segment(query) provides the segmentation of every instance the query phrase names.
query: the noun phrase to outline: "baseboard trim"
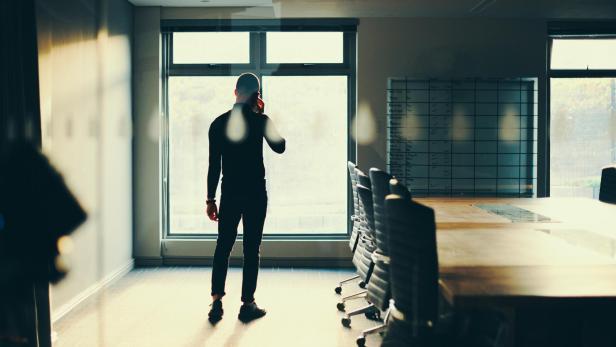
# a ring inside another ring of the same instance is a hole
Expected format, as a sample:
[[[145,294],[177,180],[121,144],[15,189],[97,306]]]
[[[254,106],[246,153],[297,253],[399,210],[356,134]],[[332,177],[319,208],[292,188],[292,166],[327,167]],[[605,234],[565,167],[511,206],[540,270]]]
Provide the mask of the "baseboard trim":
[[[260,263],[261,267],[299,268],[354,268],[351,259],[347,258],[281,258],[277,257],[270,258],[262,257]],[[209,257],[165,257],[162,262],[162,265],[173,266],[195,265],[198,266],[211,266],[213,258]],[[242,266],[243,262],[242,257],[231,257],[229,261],[229,266]]]
[[[136,257],[135,260],[135,266],[138,267],[154,267],[163,265],[163,258],[161,257]]]
[[[135,262],[133,258],[130,261],[119,267],[111,273],[95,283],[81,292],[68,302],[53,310],[52,313],[52,324],[57,322],[85,301],[102,290],[115,282],[124,276],[135,267]]]

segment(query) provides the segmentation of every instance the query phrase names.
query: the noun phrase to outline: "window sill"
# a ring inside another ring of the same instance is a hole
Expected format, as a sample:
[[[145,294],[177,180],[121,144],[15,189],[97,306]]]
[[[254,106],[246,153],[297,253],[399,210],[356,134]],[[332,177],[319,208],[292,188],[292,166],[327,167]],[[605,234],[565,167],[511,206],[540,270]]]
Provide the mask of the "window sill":
[[[351,258],[352,254],[349,248],[348,238],[337,239],[270,239],[264,238],[261,245],[261,254],[264,258],[273,259],[318,259],[347,260]],[[216,245],[216,238],[192,238],[190,239],[165,239],[162,244],[163,254],[164,258],[198,257],[212,258]],[[231,253],[231,257],[242,257],[242,240],[238,239]]]

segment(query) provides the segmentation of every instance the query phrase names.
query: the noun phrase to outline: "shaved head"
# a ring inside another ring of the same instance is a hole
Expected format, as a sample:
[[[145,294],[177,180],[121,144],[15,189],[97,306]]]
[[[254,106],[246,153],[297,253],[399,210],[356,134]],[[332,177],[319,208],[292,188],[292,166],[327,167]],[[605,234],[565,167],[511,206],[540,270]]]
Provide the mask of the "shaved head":
[[[238,94],[249,96],[259,91],[260,87],[260,83],[258,78],[255,74],[251,73],[244,73],[239,76],[236,85],[236,89]]]

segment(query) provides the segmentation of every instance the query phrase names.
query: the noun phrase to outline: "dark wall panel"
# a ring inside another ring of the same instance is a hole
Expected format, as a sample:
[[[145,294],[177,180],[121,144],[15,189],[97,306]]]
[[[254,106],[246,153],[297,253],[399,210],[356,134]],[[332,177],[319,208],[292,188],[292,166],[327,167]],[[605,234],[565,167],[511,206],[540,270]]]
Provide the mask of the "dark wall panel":
[[[25,140],[38,144],[40,137],[37,67],[36,29],[33,0],[6,0],[0,2],[0,41],[3,47],[0,56],[0,149],[10,141]]]

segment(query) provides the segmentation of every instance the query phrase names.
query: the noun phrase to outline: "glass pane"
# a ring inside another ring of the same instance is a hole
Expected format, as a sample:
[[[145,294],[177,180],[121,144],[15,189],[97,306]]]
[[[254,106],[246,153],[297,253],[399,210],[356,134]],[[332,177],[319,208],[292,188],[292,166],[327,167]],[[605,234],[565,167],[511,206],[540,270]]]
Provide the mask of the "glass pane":
[[[269,198],[265,234],[290,233],[346,233],[347,209],[347,76],[286,76],[282,77],[263,77],[263,87],[267,114],[274,122],[278,130],[287,140],[287,151],[281,155],[274,153],[265,145],[264,154]],[[203,211],[206,191],[206,178],[208,166],[208,130],[211,123],[216,117],[230,109],[234,101],[233,91],[237,77],[169,77],[169,153],[170,233],[175,234],[216,233],[217,224],[208,220]]]
[[[263,88],[266,107],[266,112],[273,121],[281,134],[287,141],[287,148],[285,154],[279,155],[267,149],[265,155],[269,201],[265,233],[346,233],[347,217],[347,76],[272,76],[263,78]]]
[[[551,171],[551,196],[578,196],[598,198],[601,172],[602,167],[616,161],[616,79],[608,78],[580,78],[576,79],[551,79],[551,127],[550,131]]]
[[[551,57],[551,69],[616,69],[616,39],[554,39],[553,42]]]
[[[250,46],[250,37],[248,32],[177,32],[173,34],[173,62],[176,64],[248,64],[250,60],[249,52]]]
[[[233,93],[237,77],[233,76],[215,77],[169,77],[169,176],[170,210],[170,233],[217,233],[217,224],[209,220],[204,213],[204,205],[206,197],[206,180],[209,154],[208,135],[209,126],[215,118],[230,109],[235,100]]]
[[[268,32],[266,39],[267,47],[266,51],[267,63],[343,63],[343,32]]]

